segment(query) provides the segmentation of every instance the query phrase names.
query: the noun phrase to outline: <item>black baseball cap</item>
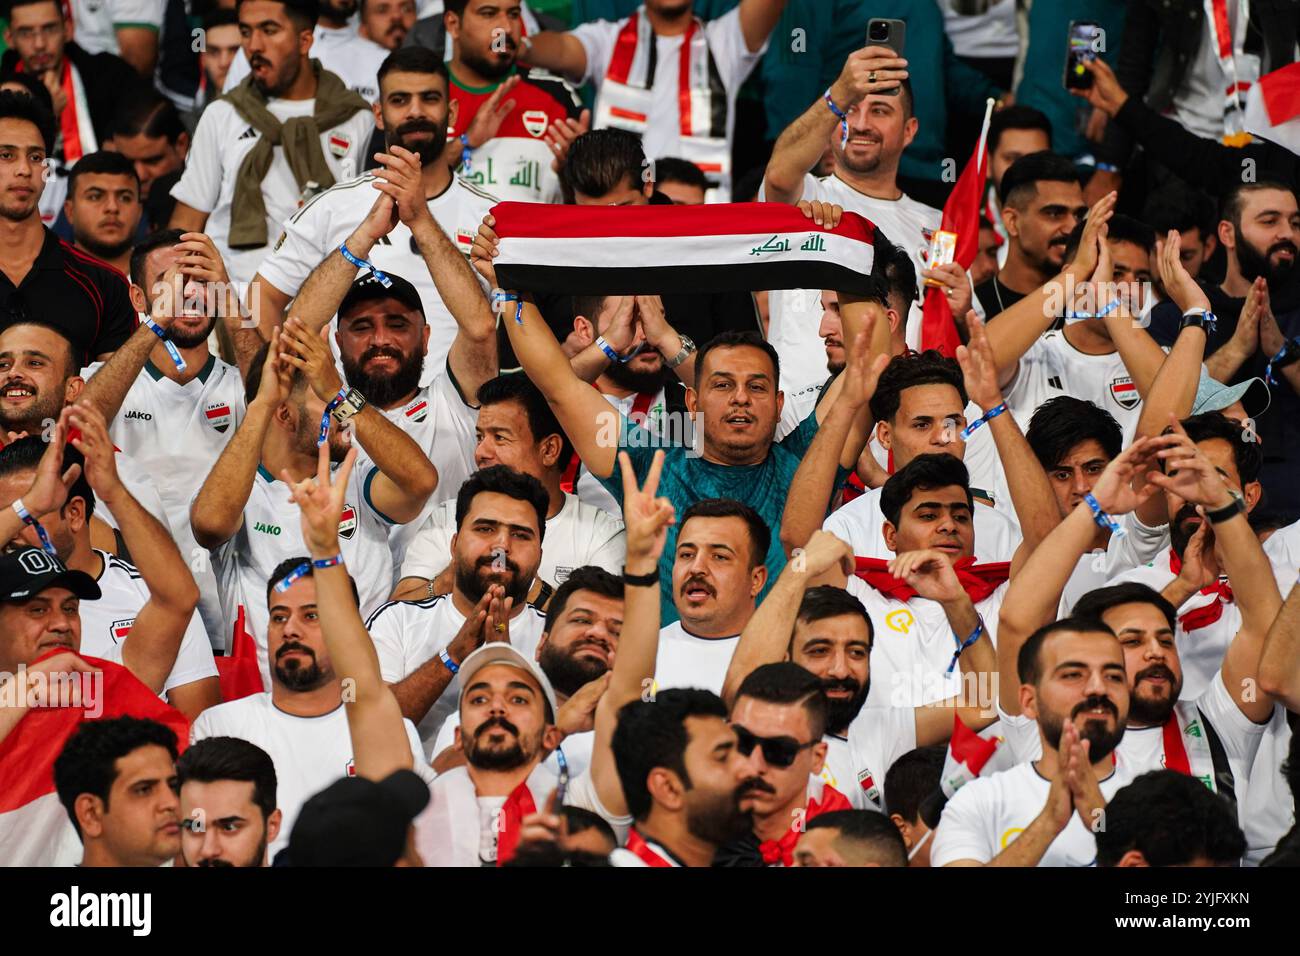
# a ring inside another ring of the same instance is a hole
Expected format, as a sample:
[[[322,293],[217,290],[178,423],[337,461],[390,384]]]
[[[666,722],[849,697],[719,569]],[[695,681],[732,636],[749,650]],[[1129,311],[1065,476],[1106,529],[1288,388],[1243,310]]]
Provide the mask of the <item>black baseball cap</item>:
[[[400,770],[379,782],[359,777],[343,777],[308,800],[303,806],[295,823],[285,852],[277,856],[275,864],[297,867],[326,867],[349,866],[391,867],[401,856],[406,846],[408,827],[430,801],[429,786],[411,770]]]
[[[364,302],[388,298],[394,299],[410,310],[419,312],[424,317],[423,303],[417,290],[411,283],[399,276],[388,273],[384,274],[391,284],[387,286],[371,272],[367,272],[353,283],[337,310],[339,316],[345,316],[350,309]]]
[[[64,587],[82,600],[95,600],[101,598],[101,591],[94,578],[82,571],[68,569],[61,560],[39,548],[25,547],[0,555],[0,601],[27,601],[50,587]]]

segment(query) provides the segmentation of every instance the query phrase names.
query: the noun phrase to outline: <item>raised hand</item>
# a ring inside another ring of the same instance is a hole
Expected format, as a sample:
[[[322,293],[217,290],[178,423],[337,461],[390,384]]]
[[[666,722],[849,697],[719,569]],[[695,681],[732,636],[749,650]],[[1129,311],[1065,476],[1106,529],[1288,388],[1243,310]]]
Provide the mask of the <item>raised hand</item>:
[[[381,239],[389,234],[400,220],[397,205],[393,197],[386,192],[380,192],[366,217],[357,227],[347,242],[350,251],[359,255],[361,250],[367,251]]]
[[[520,75],[514,74],[506,79],[478,109],[473,120],[465,132],[471,149],[477,149],[496,136],[504,119],[516,108],[516,100],[504,98],[520,83]]]
[[[938,282],[954,316],[965,316],[970,309],[972,297],[972,293],[966,271],[956,262],[921,269],[921,278]]]
[[[851,106],[861,101],[865,96],[895,90],[908,75],[908,61],[900,56],[890,47],[870,46],[852,52],[848,57],[839,77],[832,84],[831,95],[838,108],[846,111]]]
[[[817,200],[800,200],[797,205],[801,212],[818,226],[833,229],[838,225],[842,217],[843,209],[838,205]]]
[[[590,130],[591,120],[591,110],[583,109],[578,119],[564,118],[552,122],[543,139],[554,155],[551,166],[553,172],[558,173],[566,160],[569,149],[576,138]]]
[[[606,319],[604,333],[599,331],[600,318],[592,317],[591,323],[594,331],[603,336],[608,344],[621,355],[627,352],[632,346],[637,334],[635,308],[636,301],[634,295],[607,296],[601,308],[600,317]]]
[[[1215,582],[1218,576],[1206,560],[1213,548],[1211,523],[1204,519],[1203,509],[1199,509],[1202,513],[1202,521],[1190,539],[1184,550],[1178,580],[1192,593]]]
[[[349,448],[347,455],[336,473],[331,477],[329,443],[323,443],[318,450],[318,466],[316,474],[300,481],[294,481],[287,469],[281,470],[281,477],[290,488],[292,501],[298,505],[303,537],[313,558],[328,558],[339,553],[338,528],[350,477],[357,454],[356,446]]]
[[[855,559],[851,546],[834,534],[820,529],[813,533],[804,547],[794,552],[789,566],[797,573],[805,574],[811,579],[816,579],[832,571],[837,570],[846,576],[855,573]],[[810,581],[808,587],[814,586]]]
[[[69,408],[65,407],[56,422],[46,448],[38,464],[32,485],[22,497],[25,506],[30,514],[38,519],[60,508],[66,503],[68,492],[81,473],[81,465],[74,463],[65,470],[63,466],[63,452],[67,440]]]
[[[1100,239],[1100,230],[1113,216],[1118,194],[1113,191],[1103,196],[1090,208],[1075,256],[1070,264],[1075,272],[1076,281],[1083,281],[1092,276],[1097,267],[1099,248],[1105,244]]]
[[[257,393],[253,400],[273,409],[288,398],[292,386],[293,368],[282,360],[281,350],[282,344],[282,331],[277,327],[272,330]]]
[[[668,527],[676,522],[675,508],[668,498],[656,496],[664,461],[664,451],[656,451],[643,488],[638,486],[629,455],[625,452],[619,452],[618,459],[622,474],[625,530],[628,565],[635,563],[645,565],[657,564],[665,545]]]
[[[1179,309],[1185,313],[1190,309],[1201,308],[1209,311],[1211,307],[1207,296],[1182,264],[1180,255],[1181,243],[1179,232],[1171,229],[1163,241],[1157,241],[1157,259],[1158,273],[1166,293]],[[1243,311],[1243,319],[1246,309],[1252,308],[1253,286]]]
[[[494,289],[497,285],[493,261],[499,254],[499,239],[493,228],[496,219],[489,214],[484,217],[471,248],[471,263],[475,269]]]
[[[409,227],[422,220],[433,221],[425,196],[421,173],[421,162],[418,154],[399,146],[392,146],[387,153],[375,153],[375,159],[382,165],[375,172],[376,179],[372,185],[394,201],[398,218]]]
[[[116,449],[108,434],[107,424],[101,412],[90,402],[83,400],[64,409],[61,418],[71,429],[75,429],[81,434],[71,437],[70,442],[84,457],[84,471],[86,479],[96,494],[102,498],[111,498],[122,486],[116,467]]]
[[[891,357],[887,354],[877,355],[874,360],[868,361],[871,338],[877,321],[886,321],[884,316],[868,309],[865,315],[862,329],[853,341],[846,343],[846,361],[841,398],[850,402],[852,407],[859,408],[869,402],[877,387],[879,378]],[[871,452],[869,447],[863,454],[870,456]]]
[[[593,680],[588,682],[560,706],[556,721],[557,726],[566,737],[575,734],[594,730],[596,708],[612,677],[612,662],[611,669]]]
[[[509,643],[509,622],[514,599],[506,596],[504,585],[494,585],[489,588],[490,596],[487,613],[483,629],[484,641]]]
[[[450,657],[458,664],[484,643],[489,606],[494,596],[494,588],[489,587],[476,604],[446,648]]]
[[[912,587],[919,596],[944,604],[968,598],[953,567],[951,559],[945,552],[934,549],[923,549],[899,554],[889,562],[889,573]]]
[[[1083,98],[1096,109],[1110,117],[1114,117],[1128,99],[1128,94],[1124,91],[1111,67],[1098,57],[1083,62],[1084,67],[1092,76],[1093,84],[1087,89],[1070,89],[1072,94]]]
[[[1173,441],[1156,453],[1157,457],[1163,461],[1166,469],[1164,473],[1155,470],[1148,472],[1148,481],[1187,501],[1214,510],[1231,504],[1232,498],[1226,483],[1213,464],[1190,438],[1172,413],[1170,417]]]
[[[1112,460],[1095,483],[1091,492],[1101,508],[1111,515],[1121,515],[1133,511],[1159,490],[1146,477],[1157,462],[1156,452],[1172,444],[1172,436],[1140,437]]]
[[[968,344],[957,346],[956,357],[962,372],[966,390],[970,398],[986,412],[1003,403],[1003,394],[998,382],[998,371],[984,322],[973,312],[967,313]]]
[[[282,359],[289,367],[298,369],[304,374],[317,397],[327,403],[336,396],[343,384],[329,348],[320,333],[312,332],[302,320],[296,317],[291,317],[284,322],[281,339]]]

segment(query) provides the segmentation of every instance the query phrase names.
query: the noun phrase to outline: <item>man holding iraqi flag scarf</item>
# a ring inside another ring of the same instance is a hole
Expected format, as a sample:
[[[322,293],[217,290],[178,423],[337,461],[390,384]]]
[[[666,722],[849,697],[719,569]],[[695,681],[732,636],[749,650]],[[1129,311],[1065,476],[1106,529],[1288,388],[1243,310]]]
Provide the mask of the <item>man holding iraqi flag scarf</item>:
[[[571,294],[655,294],[675,290],[709,291],[748,290],[812,286],[838,291],[847,346],[870,327],[880,340],[871,342],[873,354],[887,352],[888,324],[885,286],[874,274],[874,245],[887,241],[869,221],[831,205],[803,202],[798,209],[770,204],[658,207],[547,207],[502,203],[485,219],[471,253],[474,265],[492,285],[512,347],[526,373],[543,392],[586,467],[620,503],[621,487],[614,472],[617,451],[627,450],[639,480],[644,478],[653,457],[655,440],[618,417],[601,394],[579,379],[531,300],[533,292],[567,292]],[[686,385],[688,420],[660,432],[659,446],[668,446],[661,491],[682,510],[705,498],[734,498],[752,506],[774,531],[766,562],[772,581],[786,562],[779,541],[780,518],[791,478],[825,416],[845,389],[863,386],[837,378],[816,410],[780,443],[773,440],[783,405],[776,352],[755,333],[724,333],[696,351],[690,340],[659,343],[665,359]],[[660,560],[662,610],[666,624],[677,619],[670,584],[677,543],[675,527]],[[837,481],[846,479],[870,424],[865,409],[858,414],[840,460]],[[653,263],[645,264],[647,239],[656,251]],[[624,359],[610,348],[611,361]]]

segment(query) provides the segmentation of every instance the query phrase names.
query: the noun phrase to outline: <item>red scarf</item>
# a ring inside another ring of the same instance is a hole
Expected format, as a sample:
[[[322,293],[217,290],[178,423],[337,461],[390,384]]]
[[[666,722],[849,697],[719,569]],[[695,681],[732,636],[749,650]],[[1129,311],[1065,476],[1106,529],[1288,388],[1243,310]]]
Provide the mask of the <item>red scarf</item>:
[[[1010,562],[998,562],[975,565],[975,557],[965,557],[954,563],[953,567],[961,584],[973,603],[977,603],[989,597],[1009,576]],[[856,557],[856,575],[887,597],[906,602],[916,595],[916,590],[888,572],[888,562],[881,559]]]
[[[634,827],[629,833],[625,848],[651,867],[671,868],[672,864],[653,850]]]
[[[1190,763],[1185,746],[1182,740],[1182,731],[1175,713],[1171,712],[1163,726],[1162,731],[1165,759],[1165,769],[1172,770],[1187,775],[1191,775]]]
[[[536,805],[525,779],[511,792],[502,808],[500,816],[502,828],[498,838],[496,866],[501,867],[513,858],[518,842],[523,819],[528,816],[537,812]]]
[[[70,168],[83,154],[77,112],[77,99],[73,80],[71,63],[65,55],[63,59],[63,66],[61,78],[61,87],[66,99],[66,104],[59,118],[63,149],[63,162]],[[25,72],[21,60],[17,67],[17,72]]]
[[[779,840],[767,840],[760,843],[759,849],[764,865],[771,866],[779,863],[789,868],[793,861],[793,850],[804,828],[795,829],[793,824]],[[823,813],[835,811],[852,809],[850,802],[835,788],[827,784],[822,787],[821,799],[809,798],[803,819],[804,823]],[[629,850],[632,842],[629,838]]]
[[[1177,621],[1185,633],[1214,624],[1221,618],[1224,606],[1233,602],[1234,598],[1230,584],[1225,580],[1220,579],[1201,589],[1199,593],[1203,595],[1215,595],[1216,599],[1212,603],[1190,611],[1180,617]],[[1179,575],[1183,562],[1171,547],[1169,554],[1169,564],[1172,574]]]

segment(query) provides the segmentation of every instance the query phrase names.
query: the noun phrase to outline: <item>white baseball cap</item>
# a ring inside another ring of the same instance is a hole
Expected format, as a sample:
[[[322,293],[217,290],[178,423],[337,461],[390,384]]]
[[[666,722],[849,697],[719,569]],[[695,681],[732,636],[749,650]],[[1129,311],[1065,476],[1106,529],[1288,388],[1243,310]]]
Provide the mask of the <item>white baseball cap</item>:
[[[498,641],[486,643],[468,655],[460,665],[457,675],[460,680],[460,694],[458,706],[462,703],[467,688],[471,685],[474,674],[485,666],[499,664],[514,667],[527,673],[541,688],[549,708],[549,720],[553,722],[558,714],[558,706],[554,690],[549,680],[539,666],[510,644]]]

